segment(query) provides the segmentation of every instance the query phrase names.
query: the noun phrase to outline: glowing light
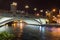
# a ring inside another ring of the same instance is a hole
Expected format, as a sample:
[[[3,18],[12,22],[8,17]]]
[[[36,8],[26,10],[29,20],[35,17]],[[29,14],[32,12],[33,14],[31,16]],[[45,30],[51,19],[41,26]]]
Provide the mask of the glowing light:
[[[46,22],[49,22],[48,18],[47,20],[46,18]]]
[[[45,27],[40,26],[39,29],[41,31],[44,33],[45,31]]]
[[[8,24],[6,24],[6,27],[8,27]]]
[[[57,23],[59,23],[60,25],[60,19],[57,19]]]
[[[40,16],[39,12],[38,14],[37,12],[36,16]]]
[[[23,23],[20,23],[20,29],[23,29]]]
[[[24,19],[20,18],[20,23],[24,21],[22,20]]]
[[[54,18],[56,17],[54,16],[53,16]]]
[[[42,27],[42,31],[44,34],[45,30],[45,27]]]
[[[50,16],[51,15],[50,12],[46,11],[45,14],[46,12],[46,16]]]
[[[11,25],[15,26],[13,27],[15,27],[16,24],[15,23]]]
[[[53,27],[52,30],[52,35],[58,37],[60,37],[60,28],[57,28]]]
[[[25,8],[29,8],[28,4],[27,6],[26,4]]]
[[[15,2],[14,1],[11,5],[17,6],[17,3]]]
[[[40,10],[40,12],[43,12],[43,10]]]
[[[41,32],[41,28],[42,28],[40,25],[39,29]]]
[[[23,30],[24,24],[25,24],[23,20],[20,20],[20,30]]]
[[[14,30],[15,30],[17,26],[17,22],[14,22],[12,25]]]
[[[36,9],[38,8],[34,8],[34,11],[38,10]]]
[[[60,14],[58,14],[57,17],[60,17]]]
[[[18,22],[18,20],[14,20],[14,22]]]
[[[57,10],[55,9],[51,10],[54,12]]]
[[[48,11],[44,12],[47,13],[48,13]]]
[[[58,20],[57,19],[54,15],[52,20],[54,21]]]

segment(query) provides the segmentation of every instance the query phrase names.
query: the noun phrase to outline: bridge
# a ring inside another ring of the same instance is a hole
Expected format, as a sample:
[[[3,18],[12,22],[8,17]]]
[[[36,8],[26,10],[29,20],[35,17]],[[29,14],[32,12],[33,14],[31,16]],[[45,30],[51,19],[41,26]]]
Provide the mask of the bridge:
[[[32,18],[28,18],[20,17],[21,18],[13,17],[4,17],[0,16],[0,26],[1,26],[12,21],[16,21],[14,20],[20,21],[21,19],[28,24],[31,24],[40,25],[42,20],[42,22],[44,21],[43,18],[39,19]],[[45,23],[46,22],[43,23],[44,25]]]

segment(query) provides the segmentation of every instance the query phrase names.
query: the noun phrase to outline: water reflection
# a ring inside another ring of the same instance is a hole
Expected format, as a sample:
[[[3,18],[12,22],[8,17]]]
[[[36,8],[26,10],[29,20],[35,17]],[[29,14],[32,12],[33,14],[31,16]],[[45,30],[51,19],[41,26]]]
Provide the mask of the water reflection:
[[[46,30],[46,34],[45,32],[46,36],[46,40],[60,40],[60,27],[47,27]]]
[[[20,33],[22,35],[23,33],[22,40],[38,40],[36,39],[41,40],[60,40],[60,27],[54,26],[47,26],[49,27],[45,26],[41,26],[31,25],[27,25],[23,27],[21,27],[22,25],[22,23],[18,23],[18,27],[17,25],[15,32],[16,31],[18,32],[16,34],[20,36]],[[22,33],[20,32],[23,31]],[[24,23],[24,25],[25,25],[25,24]],[[19,29],[19,30],[18,31],[18,29]],[[21,29],[22,29],[22,30],[21,31]]]
[[[21,20],[16,20],[18,21],[14,21],[12,25],[14,33],[16,37],[20,38],[23,32],[23,30],[26,24],[25,22]]]
[[[60,28],[53,27],[52,30],[52,35],[56,37],[60,37]]]

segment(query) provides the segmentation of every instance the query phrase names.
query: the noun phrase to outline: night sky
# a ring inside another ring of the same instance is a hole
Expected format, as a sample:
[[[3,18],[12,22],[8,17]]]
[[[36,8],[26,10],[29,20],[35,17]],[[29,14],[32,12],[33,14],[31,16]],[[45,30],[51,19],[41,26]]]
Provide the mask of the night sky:
[[[47,9],[56,8],[60,8],[60,0],[0,0],[0,9],[3,9],[10,10],[10,4],[13,2],[17,2],[18,6],[17,4],[17,9],[22,10],[26,9],[24,7],[25,5],[29,5],[30,7],[30,9],[32,9],[36,7],[36,8],[41,9]]]

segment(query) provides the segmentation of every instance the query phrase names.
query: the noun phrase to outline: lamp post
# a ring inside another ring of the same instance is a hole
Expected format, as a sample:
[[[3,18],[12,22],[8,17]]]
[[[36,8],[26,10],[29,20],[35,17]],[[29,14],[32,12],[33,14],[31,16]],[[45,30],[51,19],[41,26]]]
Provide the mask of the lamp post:
[[[17,8],[17,3],[15,2],[14,1],[11,5],[11,11],[15,11]]]
[[[37,13],[37,8],[32,9],[34,10],[35,16],[39,16],[39,13]]]
[[[32,9],[35,11],[37,11],[37,8]]]
[[[11,10],[13,13],[13,17],[15,17],[16,16],[17,4],[18,3],[14,2],[11,4]]]
[[[39,16],[44,17],[44,10],[42,9],[41,8],[40,13],[41,15]]]
[[[55,10],[57,9],[52,9],[53,12],[57,11]]]
[[[28,10],[29,6],[27,5],[25,6],[26,12],[26,16],[28,16]]]
[[[43,10],[40,10],[40,12],[43,12]]]

